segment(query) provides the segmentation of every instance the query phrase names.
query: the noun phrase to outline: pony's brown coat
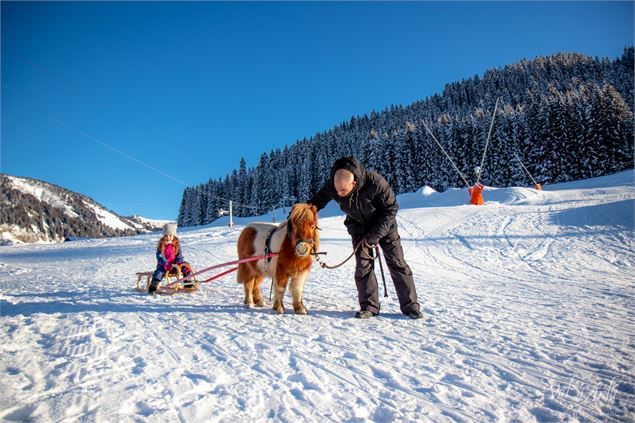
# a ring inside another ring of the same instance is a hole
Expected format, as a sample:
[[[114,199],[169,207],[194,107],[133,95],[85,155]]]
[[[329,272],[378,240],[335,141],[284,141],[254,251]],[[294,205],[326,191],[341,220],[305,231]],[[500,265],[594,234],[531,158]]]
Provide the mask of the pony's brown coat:
[[[319,238],[317,230],[317,210],[315,206],[304,204],[296,204],[291,211],[288,221],[280,224],[272,241],[272,249],[280,255],[271,262],[275,264],[275,272],[269,272],[265,272],[263,261],[256,261],[240,264],[237,276],[238,283],[244,283],[245,297],[244,302],[249,307],[253,305],[260,306],[265,305],[259,288],[267,273],[271,276],[275,275],[276,287],[273,307],[279,314],[284,311],[282,300],[289,278],[291,278],[291,289],[293,296],[293,305],[296,313],[306,314],[306,309],[302,302],[302,293],[304,284],[312,263],[313,258],[310,254],[302,258],[296,251],[296,242],[311,241],[314,245],[306,244],[306,247],[317,251],[319,244]],[[264,242],[269,231],[276,227],[269,224],[250,224],[242,232],[238,241],[238,255],[240,259],[254,256],[257,251],[264,250]],[[292,225],[291,237],[287,236],[288,222]]]

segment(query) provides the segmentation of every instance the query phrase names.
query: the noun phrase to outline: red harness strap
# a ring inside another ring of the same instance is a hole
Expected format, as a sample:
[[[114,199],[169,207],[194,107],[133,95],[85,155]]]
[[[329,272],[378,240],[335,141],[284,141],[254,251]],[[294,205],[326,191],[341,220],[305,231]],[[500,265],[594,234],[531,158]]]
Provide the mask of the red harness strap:
[[[228,262],[215,265],[201,270],[193,274],[188,275],[177,280],[173,282],[166,286],[166,288],[172,287],[185,280],[190,278],[195,275],[197,276],[203,273],[222,267],[254,261],[276,257],[280,254],[278,253],[270,253],[263,255],[255,256],[238,260]],[[203,281],[199,281],[202,283],[206,283],[219,278],[235,271],[239,268],[235,267],[212,277]]]

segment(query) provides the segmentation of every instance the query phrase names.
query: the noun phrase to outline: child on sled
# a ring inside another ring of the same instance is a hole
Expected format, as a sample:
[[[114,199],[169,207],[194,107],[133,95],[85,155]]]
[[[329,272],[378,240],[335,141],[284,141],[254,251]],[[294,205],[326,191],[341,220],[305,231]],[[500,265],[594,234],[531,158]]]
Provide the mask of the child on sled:
[[[166,273],[171,271],[174,264],[180,265],[187,264],[184,260],[181,251],[179,238],[175,235],[177,227],[175,223],[167,223],[163,229],[163,236],[159,241],[156,252],[157,266],[148,289],[149,294],[156,292],[160,282]],[[183,276],[186,276],[190,274],[189,266],[182,266]],[[187,281],[183,284],[186,288],[189,284],[193,285],[192,281]]]

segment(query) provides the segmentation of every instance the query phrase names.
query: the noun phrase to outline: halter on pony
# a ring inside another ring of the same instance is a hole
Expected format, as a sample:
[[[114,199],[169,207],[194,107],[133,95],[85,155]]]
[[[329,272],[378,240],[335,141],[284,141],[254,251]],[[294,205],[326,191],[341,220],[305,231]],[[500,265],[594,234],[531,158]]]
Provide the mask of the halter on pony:
[[[310,254],[315,254],[317,245],[315,237],[311,239],[307,239],[299,238],[296,242],[294,247],[297,254],[302,257],[305,257]],[[292,237],[293,225],[289,215],[287,222],[287,236],[291,242],[293,241]],[[319,228],[316,227],[315,234]]]

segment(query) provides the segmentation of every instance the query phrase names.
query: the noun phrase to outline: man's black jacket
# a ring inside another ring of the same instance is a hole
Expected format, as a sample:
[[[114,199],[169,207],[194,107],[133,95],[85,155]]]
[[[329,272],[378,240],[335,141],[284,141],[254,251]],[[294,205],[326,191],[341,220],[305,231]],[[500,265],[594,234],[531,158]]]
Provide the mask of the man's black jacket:
[[[335,162],[331,170],[330,176],[324,186],[307,202],[316,206],[319,210],[325,207],[328,202],[333,199],[339,204],[341,210],[345,212],[347,216],[344,222],[353,239],[360,239],[364,237],[372,244],[377,244],[379,240],[397,228],[396,217],[398,209],[395,196],[389,184],[382,176],[375,172],[366,170],[360,162],[354,157],[342,157]],[[334,178],[335,172],[340,169],[346,169],[353,173],[357,184],[353,191],[347,197],[339,197],[334,185]]]

